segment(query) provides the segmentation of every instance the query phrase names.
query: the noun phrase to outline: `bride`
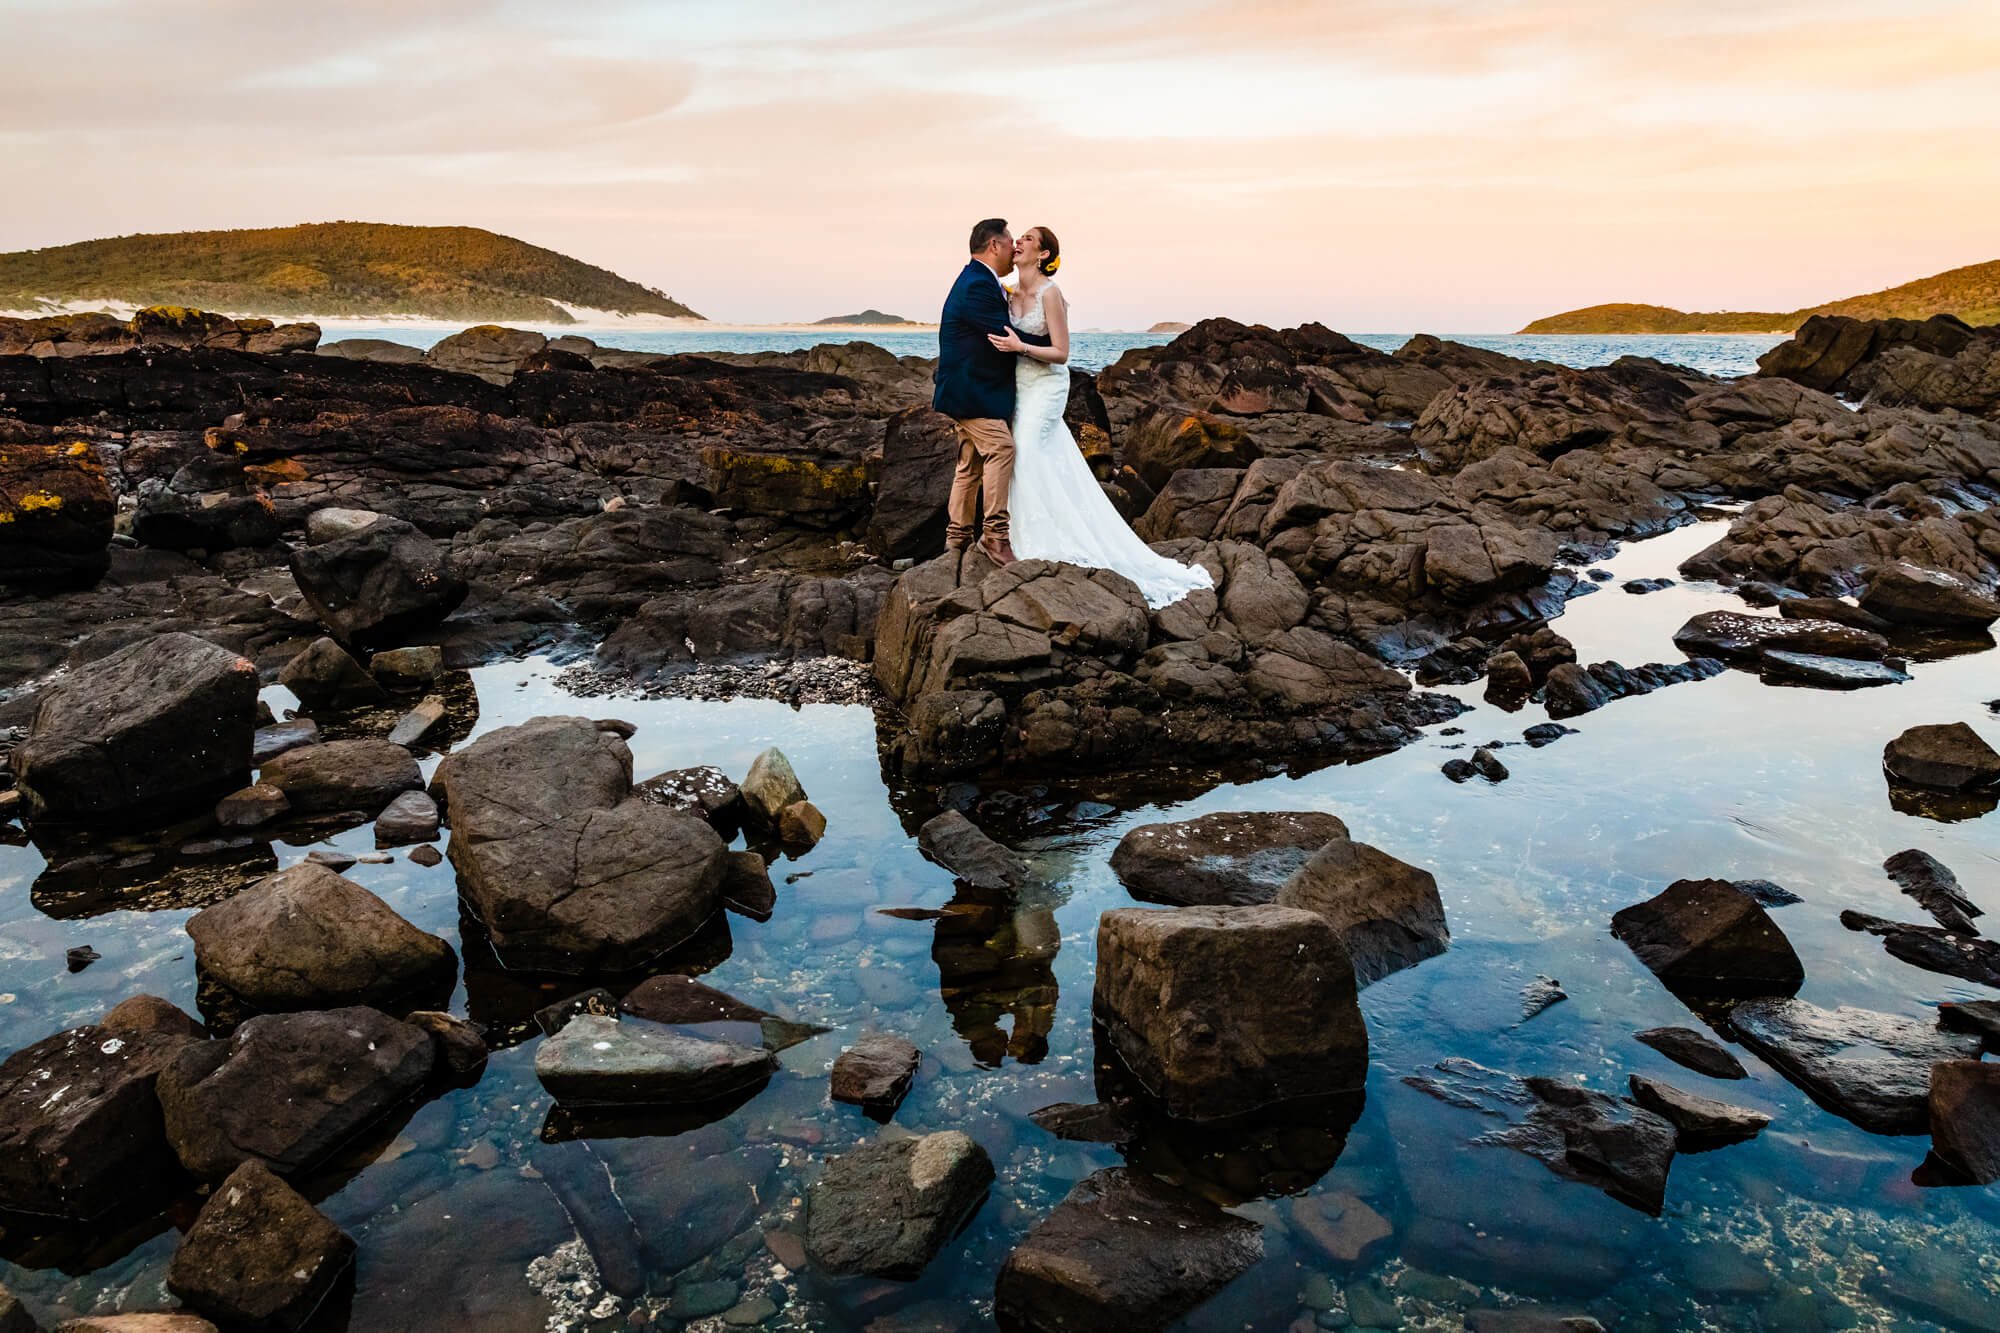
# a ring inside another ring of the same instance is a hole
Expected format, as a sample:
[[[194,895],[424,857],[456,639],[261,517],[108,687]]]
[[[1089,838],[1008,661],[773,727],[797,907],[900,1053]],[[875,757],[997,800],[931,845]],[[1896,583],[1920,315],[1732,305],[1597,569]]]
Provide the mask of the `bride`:
[[[1069,397],[1069,323],[1066,299],[1051,278],[1059,266],[1059,241],[1046,226],[1024,230],[1013,251],[1019,285],[1009,294],[1012,325],[1004,335],[988,335],[996,348],[1017,355],[1015,416],[1012,425],[1016,454],[1010,501],[1012,549],[1019,558],[1049,560],[1115,571],[1136,583],[1151,608],[1166,606],[1213,582],[1205,568],[1174,561],[1150,549],[1116,512],[1083,457],[1063,417]],[[1050,347],[1023,343],[1016,330],[1050,337]]]

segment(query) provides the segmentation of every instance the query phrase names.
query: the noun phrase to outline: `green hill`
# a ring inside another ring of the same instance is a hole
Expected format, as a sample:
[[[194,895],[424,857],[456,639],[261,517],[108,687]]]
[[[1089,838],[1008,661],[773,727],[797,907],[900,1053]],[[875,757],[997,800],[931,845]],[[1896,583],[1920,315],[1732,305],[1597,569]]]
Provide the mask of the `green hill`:
[[[0,255],[0,309],[36,309],[43,303],[115,302],[136,305],[179,305],[234,314],[280,317],[413,315],[472,323],[506,321],[560,324],[576,322],[555,302],[616,312],[700,318],[694,311],[658,291],[550,250],[476,228],[334,222],[279,228],[134,235]]]
[[[1875,293],[1847,298],[1792,312],[1731,312],[1689,313],[1666,307],[1640,304],[1610,304],[1587,307],[1534,321],[1520,331],[1527,334],[1791,333],[1812,314],[1842,315],[1860,318],[1924,318],[1941,313],[1953,314],[1974,325],[2000,323],[2000,260],[1955,269]]]
[[[858,314],[830,317],[814,321],[814,325],[897,325],[910,324],[914,322],[906,318],[885,313],[875,309],[870,308]]]

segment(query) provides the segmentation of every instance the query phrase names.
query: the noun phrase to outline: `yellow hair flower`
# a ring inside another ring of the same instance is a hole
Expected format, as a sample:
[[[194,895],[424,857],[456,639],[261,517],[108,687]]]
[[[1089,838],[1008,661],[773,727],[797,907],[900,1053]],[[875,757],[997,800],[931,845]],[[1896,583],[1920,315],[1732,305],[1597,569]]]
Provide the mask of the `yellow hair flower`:
[[[1050,258],[1043,266],[1043,270],[1045,274],[1052,275],[1059,269],[1061,263],[1060,256]]]

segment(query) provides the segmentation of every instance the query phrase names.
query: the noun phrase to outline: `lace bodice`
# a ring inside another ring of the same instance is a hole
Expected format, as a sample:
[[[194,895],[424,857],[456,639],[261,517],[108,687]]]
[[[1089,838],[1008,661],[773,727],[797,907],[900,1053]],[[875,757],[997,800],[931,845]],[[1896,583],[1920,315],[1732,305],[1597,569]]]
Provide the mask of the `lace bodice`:
[[[1044,302],[1047,295],[1056,285],[1051,282],[1042,287],[1033,302],[1023,311],[1012,315],[1013,326],[1020,332],[1045,337],[1048,331]],[[1020,373],[1026,375],[1045,375],[1067,368],[1063,365],[1043,362],[1031,357],[1018,357]]]

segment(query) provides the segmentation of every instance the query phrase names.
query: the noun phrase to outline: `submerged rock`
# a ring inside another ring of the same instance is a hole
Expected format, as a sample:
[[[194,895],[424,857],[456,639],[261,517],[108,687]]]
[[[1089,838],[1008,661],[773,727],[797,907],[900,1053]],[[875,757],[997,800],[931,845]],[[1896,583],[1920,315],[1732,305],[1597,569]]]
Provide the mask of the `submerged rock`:
[[[1931,1065],[1942,1060],[1978,1058],[1981,1040],[1975,1036],[1945,1032],[1918,1020],[1850,1007],[1826,1010],[1797,999],[1772,997],[1748,1000],[1731,1010],[1728,1024],[1746,1044],[1822,1106],[1874,1133],[1922,1133],[1928,1126],[1927,1100]]]
[[[1353,965],[1333,926],[1317,913],[1277,905],[1112,910],[1100,917],[1093,1011],[1119,1058],[1171,1117],[1199,1121],[1233,1118],[1284,1102],[1353,1092],[1365,1082],[1368,1038],[1356,1000]]]
[[[239,655],[188,634],[170,633],[144,639],[71,671],[42,692],[27,736],[11,753],[11,767],[28,820],[98,820],[114,814],[207,803],[236,786],[249,768],[258,679],[254,664]]]
[[[1895,957],[1918,967],[2000,988],[2000,942],[1979,938],[1976,931],[1965,934],[1942,928],[1895,922],[1849,909],[1840,914],[1841,923],[1849,929],[1874,934],[1884,939],[1885,950]]]
[[[1341,835],[1330,839],[1283,884],[1275,898],[1277,905],[1313,911],[1334,926],[1351,961],[1357,986],[1366,986],[1384,976],[1445,952],[1451,938],[1434,875],[1373,847],[1347,838],[1344,828]]]
[[[977,889],[996,891],[1018,889],[1027,885],[1031,878],[1029,867],[1023,859],[987,835],[959,811],[946,811],[925,822],[919,829],[918,845],[926,856],[951,871],[954,876]]]
[[[245,1161],[218,1185],[181,1241],[167,1273],[167,1289],[182,1301],[233,1330],[296,1330],[309,1319],[353,1260],[355,1242],[299,1194],[257,1161]]]
[[[1753,1136],[1771,1122],[1769,1115],[1695,1094],[1658,1080],[1632,1074],[1629,1081],[1632,1098],[1636,1103],[1670,1121],[1680,1133],[1682,1151],[1699,1141],[1730,1142]]]
[[[86,1222],[158,1186],[175,1172],[155,1087],[160,1073],[199,1036],[180,1031],[139,1028],[122,1021],[114,1026],[89,1025],[57,1033],[12,1054],[0,1067],[0,1209]]]
[[[1667,1056],[1679,1064],[1713,1078],[1735,1080],[1747,1078],[1747,1071],[1734,1054],[1704,1034],[1689,1028],[1663,1027],[1635,1033],[1635,1039]]]
[[[159,1077],[158,1090],[168,1137],[185,1168],[198,1177],[219,1181],[244,1161],[258,1161],[287,1177],[319,1166],[342,1144],[413,1095],[429,1076],[436,1056],[429,1032],[368,1007],[256,1016],[238,1027],[230,1039],[185,1047]]]
[[[1111,1167],[1079,1181],[1056,1209],[1031,1229],[1002,1265],[995,1288],[995,1315],[1000,1327],[1014,1333],[1096,1333],[1106,1329],[1161,1330],[1256,1264],[1265,1253],[1259,1226],[1141,1172]]]
[[[303,861],[195,914],[185,926],[193,941],[198,972],[257,1009],[269,1012],[333,1007],[348,1004],[383,1004],[451,977],[456,956],[448,943],[411,925],[375,894],[325,867]]]
[[[1312,811],[1278,812],[1225,811],[1181,821],[1137,826],[1122,837],[1109,862],[1122,883],[1137,899],[1176,906],[1250,905],[1274,901],[1280,888],[1329,842],[1349,836],[1346,825],[1334,815]]]
[[[865,1145],[834,1158],[808,1192],[806,1250],[813,1264],[824,1272],[908,1280],[920,1275],[983,1200],[996,1175],[986,1151],[962,1132],[945,1131],[917,1137]]]
[[[544,1039],[534,1059],[537,1077],[557,1101],[572,1107],[697,1105],[762,1085],[776,1069],[776,1057],[765,1048],[620,1022],[616,1019],[585,1013],[570,1020],[558,1033]]]
[[[1941,1061],[1932,1067],[1928,1106],[1934,1153],[1976,1184],[1986,1185],[2000,1180],[2000,1064],[1971,1059]]]
[[[1947,1030],[1981,1036],[1989,1052],[2000,1053],[2000,1000],[1984,1001],[1947,1002],[1939,1006],[1939,1025]]]
[[[1882,766],[1891,780],[1917,787],[1953,791],[1981,788],[2000,782],[2000,754],[1966,723],[1923,725],[1909,728],[1885,746]]]
[[[1804,969],[1790,943],[1760,905],[1728,881],[1712,880],[1679,880],[1651,899],[1620,910],[1612,919],[1612,932],[1671,990],[1681,994],[1708,996],[1790,995],[1803,983]]]
[[[831,1070],[831,1097],[836,1101],[859,1105],[886,1118],[900,1103],[908,1091],[921,1062],[920,1051],[906,1039],[886,1034],[873,1034],[862,1038],[837,1057]]]
[[[1768,649],[1758,659],[1761,678],[1768,683],[1798,684],[1825,689],[1854,689],[1907,682],[1912,677],[1892,662],[1855,660],[1848,658]]]

